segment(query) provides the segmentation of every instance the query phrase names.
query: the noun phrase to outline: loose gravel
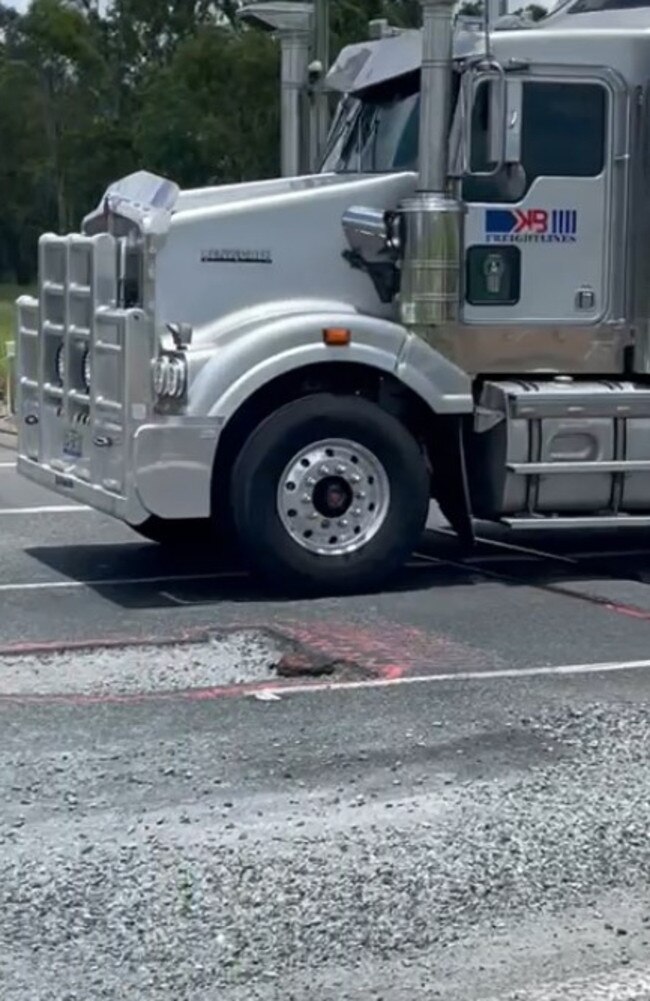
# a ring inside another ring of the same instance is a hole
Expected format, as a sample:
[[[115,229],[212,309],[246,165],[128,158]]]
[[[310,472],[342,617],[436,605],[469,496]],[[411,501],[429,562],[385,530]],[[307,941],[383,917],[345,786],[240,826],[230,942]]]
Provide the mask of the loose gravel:
[[[550,971],[555,976],[571,950],[587,967],[599,950],[621,965],[648,951],[650,920],[648,896],[650,804],[648,776],[648,704],[589,705],[526,716],[491,734],[475,720],[466,739],[458,740],[443,722],[431,722],[410,761],[359,758],[334,754],[324,754],[320,781],[308,783],[290,763],[315,750],[308,716],[324,704],[311,701],[300,726],[289,725],[281,704],[260,705],[248,728],[249,745],[232,744],[234,733],[211,725],[208,706],[175,750],[149,742],[127,748],[118,742],[114,755],[58,758],[53,747],[41,771],[24,748],[4,759],[11,778],[12,811],[0,826],[0,980],[14,1001],[81,1001],[131,996],[141,1001],[239,1001],[245,999],[385,999],[476,998],[492,992],[499,943],[506,945],[501,977],[526,976],[538,956],[560,955]],[[514,751],[509,767],[492,766],[508,730]],[[449,966],[464,956],[463,989],[456,995]],[[507,974],[519,949],[518,968]]]
[[[88,695],[145,693],[260,682],[271,680],[283,653],[279,641],[259,631],[243,631],[221,636],[215,636],[204,642],[91,649],[42,654],[0,657],[0,695],[33,695],[78,694]]]

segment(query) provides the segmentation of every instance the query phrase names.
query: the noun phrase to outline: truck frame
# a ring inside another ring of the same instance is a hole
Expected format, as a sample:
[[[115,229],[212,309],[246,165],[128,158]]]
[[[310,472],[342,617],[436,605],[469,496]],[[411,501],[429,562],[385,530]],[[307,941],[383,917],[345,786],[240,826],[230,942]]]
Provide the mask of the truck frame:
[[[18,299],[18,470],[29,479],[122,520],[146,537],[174,545],[196,537],[215,549],[235,535],[253,567],[280,588],[340,592],[376,586],[399,568],[419,541],[433,498],[462,538],[471,542],[476,518],[531,530],[650,526],[650,12],[636,0],[570,0],[535,26],[482,32],[454,31],[450,0],[422,0],[422,31],[393,31],[342,50],[326,80],[341,96],[319,174],[182,191],[171,181],[143,171],[113,183],[77,233],[40,237],[38,296]]]

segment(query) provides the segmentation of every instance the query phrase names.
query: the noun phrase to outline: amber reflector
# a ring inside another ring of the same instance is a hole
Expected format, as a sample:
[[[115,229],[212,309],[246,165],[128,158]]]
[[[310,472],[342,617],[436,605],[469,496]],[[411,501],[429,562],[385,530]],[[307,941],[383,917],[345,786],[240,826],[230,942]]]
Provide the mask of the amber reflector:
[[[344,346],[349,344],[351,340],[351,331],[346,328],[325,328],[323,331],[323,337],[324,343],[328,346]]]

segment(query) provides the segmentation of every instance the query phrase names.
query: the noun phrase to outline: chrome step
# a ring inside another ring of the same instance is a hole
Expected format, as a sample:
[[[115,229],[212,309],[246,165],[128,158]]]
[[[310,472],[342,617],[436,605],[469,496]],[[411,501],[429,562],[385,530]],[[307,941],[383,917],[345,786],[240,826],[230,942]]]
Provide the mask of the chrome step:
[[[614,515],[592,516],[523,517],[501,518],[497,523],[512,529],[523,530],[541,530],[588,529],[650,528],[650,514],[648,515]]]
[[[650,460],[614,460],[610,461],[568,461],[521,463],[508,463],[506,467],[509,471],[523,475],[552,475],[572,473],[589,474],[650,472]]]

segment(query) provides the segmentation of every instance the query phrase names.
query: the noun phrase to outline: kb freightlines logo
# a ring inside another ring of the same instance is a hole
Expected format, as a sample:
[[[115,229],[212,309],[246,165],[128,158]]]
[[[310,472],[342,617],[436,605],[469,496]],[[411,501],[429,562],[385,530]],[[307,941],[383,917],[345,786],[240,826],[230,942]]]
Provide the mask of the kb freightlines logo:
[[[577,211],[573,209],[487,209],[485,219],[486,241],[493,243],[575,243],[577,239]]]

